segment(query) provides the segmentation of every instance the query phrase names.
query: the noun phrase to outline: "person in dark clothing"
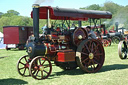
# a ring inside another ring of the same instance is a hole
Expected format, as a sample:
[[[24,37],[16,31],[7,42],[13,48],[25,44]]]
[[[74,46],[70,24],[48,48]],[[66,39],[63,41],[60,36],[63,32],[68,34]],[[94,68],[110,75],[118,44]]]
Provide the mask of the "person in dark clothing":
[[[97,39],[95,33],[92,31],[90,26],[85,27],[87,28],[88,34],[89,39]]]

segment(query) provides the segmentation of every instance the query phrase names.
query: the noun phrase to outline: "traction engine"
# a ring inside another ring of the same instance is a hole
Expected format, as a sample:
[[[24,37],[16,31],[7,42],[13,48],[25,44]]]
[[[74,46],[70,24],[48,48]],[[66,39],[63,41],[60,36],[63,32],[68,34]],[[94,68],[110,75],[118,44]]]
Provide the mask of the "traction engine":
[[[60,11],[61,12],[57,11],[62,9],[56,8],[46,7],[40,7],[39,5],[35,4],[33,6],[33,11],[32,15],[33,19],[33,28],[34,34],[28,38],[26,45],[27,47],[27,53],[29,54],[22,57],[18,60],[17,67],[18,73],[23,76],[31,76],[36,79],[40,80],[48,78],[48,77],[51,73],[52,69],[52,65],[51,61],[53,61],[56,66],[58,66],[63,69],[66,70],[77,69],[75,68],[80,67],[84,72],[93,73],[99,71],[102,66],[104,62],[105,56],[104,49],[101,42],[97,40],[93,39],[88,39],[88,34],[86,30],[86,29],[79,27],[73,30],[69,29],[65,30],[55,30],[50,27],[49,28],[49,24],[40,38],[39,36],[39,17],[42,15],[39,15],[39,12],[40,11],[44,8],[48,9],[44,11],[48,12],[46,14],[47,18],[56,18],[56,16],[60,16],[56,19],[63,19],[67,20],[69,19],[73,20],[78,18],[73,18],[69,15],[66,14],[65,17],[66,18],[62,18],[63,13]],[[68,12],[65,13],[70,13],[69,12],[69,10],[67,8]],[[71,14],[75,17],[74,13]],[[61,10],[65,11],[67,10],[63,9]],[[61,16],[57,14],[62,14]],[[66,17],[67,15],[68,17],[67,19]],[[49,19],[47,19],[48,21],[49,23]],[[40,12],[40,13],[44,13],[42,12]],[[86,19],[84,18],[83,18],[84,20]],[[52,12],[50,11],[53,10]],[[76,13],[78,12],[77,10]],[[54,12],[56,13],[51,13]]]

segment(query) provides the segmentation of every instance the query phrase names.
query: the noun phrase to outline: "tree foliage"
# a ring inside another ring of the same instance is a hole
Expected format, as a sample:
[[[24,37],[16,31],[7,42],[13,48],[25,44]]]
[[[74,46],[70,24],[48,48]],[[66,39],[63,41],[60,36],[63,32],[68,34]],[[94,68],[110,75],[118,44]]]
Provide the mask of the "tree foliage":
[[[94,10],[100,10],[101,7],[97,4],[94,4],[83,8],[79,8],[81,9]]]
[[[3,16],[12,17],[10,16],[17,15],[17,17],[20,13],[14,10],[8,10],[7,13],[3,14]]]
[[[1,33],[3,30],[3,26],[32,26],[33,24],[32,19],[29,17],[19,16],[20,13],[14,10],[8,10],[7,13],[4,13],[0,12],[1,15],[0,20],[0,29]]]

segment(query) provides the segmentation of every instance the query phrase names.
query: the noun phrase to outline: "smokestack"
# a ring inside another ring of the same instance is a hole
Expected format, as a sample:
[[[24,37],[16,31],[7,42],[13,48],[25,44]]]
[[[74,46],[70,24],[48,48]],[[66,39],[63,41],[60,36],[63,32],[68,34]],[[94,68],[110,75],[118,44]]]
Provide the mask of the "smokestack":
[[[82,21],[78,21],[79,28],[80,27],[82,26]]]
[[[116,30],[117,33],[118,31],[118,27],[119,23],[117,22],[115,22]]]
[[[104,34],[102,35],[106,36],[106,32],[105,29],[106,31],[105,24],[102,24],[101,27],[103,28]]]
[[[35,40],[37,43],[39,40],[39,8],[40,8],[39,4],[34,4],[32,5],[33,9],[33,28]]]

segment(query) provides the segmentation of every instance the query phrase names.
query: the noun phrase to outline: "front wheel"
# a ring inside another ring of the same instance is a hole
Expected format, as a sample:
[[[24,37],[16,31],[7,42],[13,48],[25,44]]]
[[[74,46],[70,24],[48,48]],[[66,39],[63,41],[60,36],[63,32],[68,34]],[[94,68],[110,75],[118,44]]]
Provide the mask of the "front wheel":
[[[17,70],[20,75],[26,77],[30,76],[29,71],[29,59],[28,55],[26,55],[22,57],[18,60],[17,65]]]
[[[29,71],[32,77],[39,80],[45,79],[49,77],[51,73],[52,69],[52,65],[48,58],[40,56],[38,56],[34,58],[31,62],[29,67]]]

